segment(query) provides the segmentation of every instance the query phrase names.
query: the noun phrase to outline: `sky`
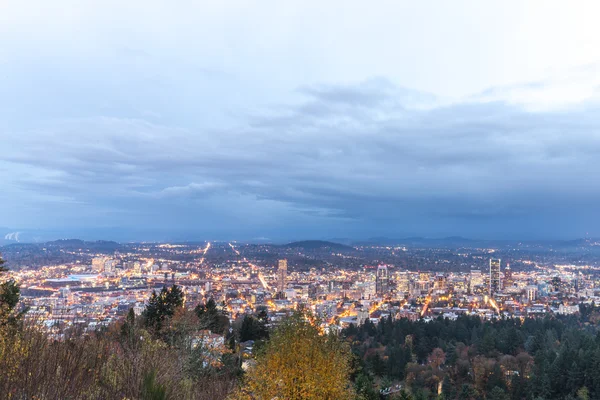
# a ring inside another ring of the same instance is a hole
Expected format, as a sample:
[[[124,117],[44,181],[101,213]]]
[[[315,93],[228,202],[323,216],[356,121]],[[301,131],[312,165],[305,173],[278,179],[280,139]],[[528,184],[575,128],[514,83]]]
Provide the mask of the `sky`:
[[[289,240],[309,238],[430,237],[459,236],[490,239],[540,239],[600,236],[600,23],[600,2],[536,1],[278,1],[159,1],[1,0],[0,5],[0,226],[8,241],[20,237],[77,237],[124,240]]]

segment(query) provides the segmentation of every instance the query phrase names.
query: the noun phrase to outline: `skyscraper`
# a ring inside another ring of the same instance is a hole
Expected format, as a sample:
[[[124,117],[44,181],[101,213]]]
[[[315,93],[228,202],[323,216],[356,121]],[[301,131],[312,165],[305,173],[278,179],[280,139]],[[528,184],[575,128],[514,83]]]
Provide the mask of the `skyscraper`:
[[[376,294],[379,296],[383,296],[389,292],[389,272],[387,266],[383,265],[379,265],[377,269],[376,278]]]
[[[104,272],[105,268],[105,264],[108,258],[104,257],[96,257],[92,259],[92,270],[95,272],[99,273]]]
[[[483,286],[484,282],[484,280],[482,274],[480,270],[472,270],[470,271],[469,280],[469,294],[473,294],[477,286]]]
[[[489,291],[489,295],[492,297],[501,290],[500,273],[501,263],[501,259],[490,259]]]
[[[284,291],[285,287],[286,280],[287,274],[287,259],[283,259],[278,261],[278,274],[277,287],[277,291],[281,293]]]
[[[513,286],[514,280],[513,282],[512,271],[509,264],[507,264],[504,271],[504,288],[511,287]]]

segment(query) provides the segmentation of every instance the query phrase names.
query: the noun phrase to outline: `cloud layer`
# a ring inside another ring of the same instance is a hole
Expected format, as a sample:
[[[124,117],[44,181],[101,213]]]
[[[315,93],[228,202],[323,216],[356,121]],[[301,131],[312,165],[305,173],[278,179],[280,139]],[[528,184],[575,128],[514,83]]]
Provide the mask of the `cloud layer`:
[[[263,223],[267,230],[288,230],[292,236],[294,224],[312,222],[308,227],[316,232],[359,234],[362,227],[366,233],[443,233],[486,234],[561,235],[564,226],[576,232],[588,216],[595,217],[595,202],[600,201],[600,187],[595,184],[600,166],[600,120],[596,93],[584,102],[559,109],[529,111],[525,107],[498,100],[441,104],[432,96],[400,88],[384,79],[375,79],[352,85],[323,85],[299,88],[303,100],[263,111],[258,115],[247,115],[236,127],[205,132],[156,124],[137,118],[93,117],[53,121],[36,129],[14,132],[3,139],[10,151],[3,154],[3,179],[18,197],[22,196],[33,215],[42,220],[48,206],[72,224],[79,218],[90,223],[192,230],[200,223],[207,231],[217,227],[261,231]]]
[[[408,2],[379,9],[349,7],[344,15],[337,15],[333,6],[322,8],[308,1],[296,7],[272,6],[272,19],[264,20],[264,10],[244,1],[228,10],[214,3],[201,10],[192,6],[167,8],[150,2],[139,17],[137,7],[116,10],[117,3],[90,8],[69,1],[72,16],[48,9],[39,23],[15,1],[0,7],[0,47],[0,142],[0,225],[20,230],[37,228],[79,233],[101,228],[103,233],[128,239],[185,238],[270,238],[464,235],[491,238],[569,237],[600,234],[600,186],[596,184],[600,166],[600,67],[587,61],[600,60],[600,44],[585,23],[588,12],[547,7],[545,19],[531,20],[536,12],[519,9],[509,16],[499,9],[463,7],[471,16],[448,9],[447,14],[481,26],[481,44],[467,25],[454,23]],[[564,43],[547,21],[564,24],[573,41]],[[555,40],[554,52],[545,51],[549,39]],[[533,47],[516,40],[524,36],[532,40]]]

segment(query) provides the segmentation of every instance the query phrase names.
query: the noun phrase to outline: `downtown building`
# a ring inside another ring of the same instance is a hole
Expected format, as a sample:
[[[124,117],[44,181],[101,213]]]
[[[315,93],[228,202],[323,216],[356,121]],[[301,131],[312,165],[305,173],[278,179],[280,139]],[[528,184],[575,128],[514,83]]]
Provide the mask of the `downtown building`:
[[[491,258],[489,264],[489,296],[493,298],[501,289],[500,271],[501,267],[501,260]]]

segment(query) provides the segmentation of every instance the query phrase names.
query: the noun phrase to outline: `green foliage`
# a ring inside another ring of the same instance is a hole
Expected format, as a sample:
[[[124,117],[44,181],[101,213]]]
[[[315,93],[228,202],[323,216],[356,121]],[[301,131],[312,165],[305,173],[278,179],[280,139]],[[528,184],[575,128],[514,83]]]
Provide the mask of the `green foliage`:
[[[14,280],[10,279],[0,284],[0,328],[6,326],[15,327],[27,310],[26,309],[20,312],[16,312],[20,297],[20,287]],[[5,266],[5,262],[0,256],[0,275],[9,270]]]
[[[245,315],[242,322],[239,335],[241,343],[250,340],[260,340],[268,338],[268,330],[266,325],[263,319],[257,318],[251,315]]]
[[[184,296],[182,291],[178,286],[174,285],[171,288],[163,287],[159,293],[153,292],[143,313],[144,321],[145,326],[153,332],[157,336],[161,334],[166,321],[166,320],[174,315],[176,309],[183,306],[184,300]]]
[[[368,322],[358,327],[352,326],[344,330],[343,334],[351,344],[364,375],[386,377],[394,381],[403,380],[415,398],[425,394],[431,398],[436,397],[440,391],[443,399],[508,399],[515,400],[540,398],[549,399],[600,398],[600,337],[599,326],[592,321],[600,312],[596,305],[581,306],[586,311],[578,316],[552,316],[536,319],[531,318],[523,320],[507,318],[489,321],[483,321],[477,316],[461,316],[454,321],[441,318],[428,322],[403,319],[392,321],[386,318],[376,325]]]
[[[166,400],[167,398],[166,387],[156,382],[156,372],[157,371],[153,370],[146,373],[143,380],[141,394],[141,400]]]
[[[199,320],[202,327],[218,334],[224,334],[229,326],[229,319],[223,310],[217,307],[215,301],[211,298],[204,305],[200,304],[195,308],[195,312]]]
[[[500,388],[496,386],[489,393],[486,398],[488,400],[510,400],[510,396],[507,394]]]
[[[138,344],[139,340],[137,336],[136,321],[136,317],[133,308],[130,308],[126,319],[121,326],[121,337],[124,342],[130,347],[134,347]]]
[[[360,400],[379,400],[379,395],[375,388],[374,388],[372,379],[366,374],[362,373],[357,375],[355,382],[355,390]]]

